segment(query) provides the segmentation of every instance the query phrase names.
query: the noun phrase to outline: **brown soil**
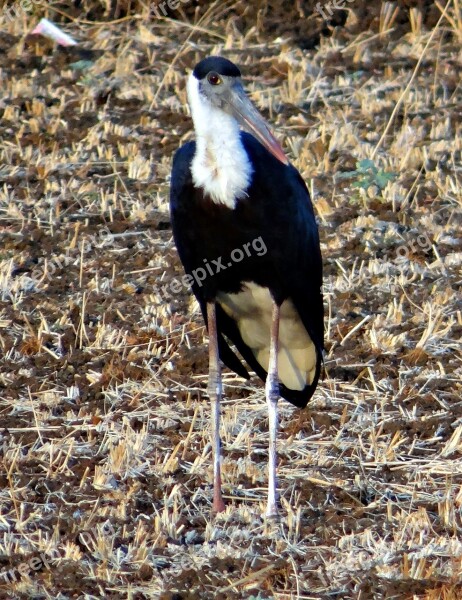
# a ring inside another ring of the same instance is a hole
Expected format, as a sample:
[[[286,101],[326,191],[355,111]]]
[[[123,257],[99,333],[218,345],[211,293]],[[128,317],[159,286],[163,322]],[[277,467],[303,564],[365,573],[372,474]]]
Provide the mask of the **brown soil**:
[[[149,16],[148,2],[56,2],[9,19],[5,2],[0,17],[1,135],[0,198],[0,455],[0,599],[84,598],[186,600],[215,598],[456,600],[462,597],[462,457],[461,146],[461,4],[451,0],[444,15],[434,2],[349,2],[325,22],[312,2],[184,3],[165,20]],[[325,270],[326,326],[326,373],[308,409],[299,412],[281,401],[280,484],[284,516],[279,524],[262,520],[266,493],[267,419],[263,388],[256,377],[247,383],[227,371],[223,421],[225,514],[211,517],[211,463],[206,338],[201,317],[187,289],[167,295],[163,287],[183,274],[172,240],[168,210],[168,177],[173,151],[193,133],[185,107],[185,75],[200,57],[222,52],[241,66],[248,89],[312,189],[321,232]],[[43,38],[27,34],[43,15],[53,20],[81,42],[76,48],[62,49]]]

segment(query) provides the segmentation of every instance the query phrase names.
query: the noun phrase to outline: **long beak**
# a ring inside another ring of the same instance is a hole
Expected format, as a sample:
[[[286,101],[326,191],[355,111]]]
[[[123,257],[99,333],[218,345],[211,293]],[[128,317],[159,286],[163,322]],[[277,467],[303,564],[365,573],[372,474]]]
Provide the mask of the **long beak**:
[[[245,93],[244,89],[240,83],[235,83],[231,89],[230,94],[223,99],[228,103],[233,115],[242,126],[256,137],[267,149],[272,154],[285,165],[290,164],[281,145],[271,132],[268,124],[251,102]]]

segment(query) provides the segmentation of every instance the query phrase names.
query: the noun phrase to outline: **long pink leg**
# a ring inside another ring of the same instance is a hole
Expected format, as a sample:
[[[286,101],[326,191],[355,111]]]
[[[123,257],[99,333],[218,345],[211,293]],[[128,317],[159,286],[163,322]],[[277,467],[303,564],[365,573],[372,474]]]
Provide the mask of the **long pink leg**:
[[[225,505],[222,497],[221,484],[221,444],[219,431],[220,419],[220,406],[222,395],[221,371],[219,358],[217,332],[216,317],[216,306],[214,302],[207,302],[207,319],[209,339],[209,370],[208,393],[211,402],[212,420],[212,442],[214,474],[214,484],[213,503],[212,510],[217,513],[225,510]]]
[[[277,447],[278,415],[277,404],[279,397],[278,363],[279,335],[280,307],[273,301],[269,364],[265,388],[266,398],[269,415],[269,452],[268,475],[268,495],[266,517],[278,517],[278,511],[277,478],[276,474],[277,462]]]

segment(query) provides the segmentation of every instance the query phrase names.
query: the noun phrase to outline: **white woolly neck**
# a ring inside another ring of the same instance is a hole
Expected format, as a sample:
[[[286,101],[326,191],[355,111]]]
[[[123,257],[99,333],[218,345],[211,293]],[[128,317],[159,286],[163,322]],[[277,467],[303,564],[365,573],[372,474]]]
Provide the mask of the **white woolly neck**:
[[[199,82],[192,73],[187,84],[188,98],[196,134],[196,152],[192,162],[192,175],[195,186],[202,188],[211,198],[213,202],[224,205],[231,209],[235,208],[237,199],[244,197],[250,184],[253,169],[241,140],[239,125],[234,117],[213,106],[206,97],[199,93]]]

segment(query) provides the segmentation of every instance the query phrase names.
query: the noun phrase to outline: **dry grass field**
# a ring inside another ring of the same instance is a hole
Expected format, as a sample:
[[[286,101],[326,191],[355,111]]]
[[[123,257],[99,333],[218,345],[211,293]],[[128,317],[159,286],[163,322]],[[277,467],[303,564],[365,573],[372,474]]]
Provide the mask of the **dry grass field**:
[[[462,260],[461,123],[462,1],[400,3],[352,0],[326,24],[308,1],[183,3],[165,18],[154,17],[148,1],[134,0],[36,3],[11,18],[8,1],[0,11],[0,412],[0,599],[106,599],[401,600],[457,600],[462,598]],[[172,240],[168,210],[169,173],[173,151],[193,134],[185,96],[186,74],[202,56],[223,53],[241,66],[250,95],[268,119],[309,186],[318,216],[325,267],[326,350],[325,374],[311,403],[302,412],[281,401],[280,484],[284,517],[280,523],[266,523],[262,517],[266,501],[268,424],[264,390],[257,377],[247,382],[226,371],[222,427],[226,513],[211,517],[211,453],[207,377],[207,338],[198,309],[187,289],[169,292],[171,282],[183,274]],[[48,39],[27,34],[45,15],[81,42],[72,49],[56,48]]]

